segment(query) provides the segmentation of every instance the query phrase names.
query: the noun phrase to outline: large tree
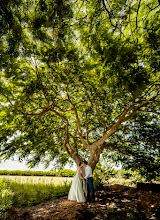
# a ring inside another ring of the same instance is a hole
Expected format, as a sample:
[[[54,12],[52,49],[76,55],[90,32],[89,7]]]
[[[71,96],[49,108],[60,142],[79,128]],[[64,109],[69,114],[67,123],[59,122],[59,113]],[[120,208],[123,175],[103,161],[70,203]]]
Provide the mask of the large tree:
[[[54,159],[65,165],[70,157],[77,163],[86,158],[94,170],[102,152],[114,153],[115,159],[118,151],[118,160],[127,160],[129,164],[135,159],[139,160],[142,152],[147,162],[146,155],[152,155],[155,165],[154,170],[158,171],[160,167],[159,158],[159,121],[159,81],[160,77],[159,68],[159,46],[160,42],[159,13],[160,7],[158,1],[147,1],[142,0],[136,1],[121,0],[109,1],[100,0],[80,1],[60,1],[52,0],[16,1],[6,0],[1,6],[1,33],[1,61],[1,78],[0,87],[1,97],[1,132],[0,136],[1,146],[1,153],[6,159],[18,153],[19,158],[28,158],[28,162],[33,165],[41,161],[48,163]],[[151,132],[147,137],[148,127]]]

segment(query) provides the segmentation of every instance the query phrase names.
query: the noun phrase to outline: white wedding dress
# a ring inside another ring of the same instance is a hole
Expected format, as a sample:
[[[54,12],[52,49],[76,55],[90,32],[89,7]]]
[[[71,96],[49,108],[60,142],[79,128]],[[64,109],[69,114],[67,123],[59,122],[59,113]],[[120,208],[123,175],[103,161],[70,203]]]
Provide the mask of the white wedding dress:
[[[83,190],[82,185],[82,183],[80,177],[78,173],[78,169],[76,173],[76,174],[72,182],[72,183],[68,196],[68,200],[80,202],[86,202],[86,201]]]

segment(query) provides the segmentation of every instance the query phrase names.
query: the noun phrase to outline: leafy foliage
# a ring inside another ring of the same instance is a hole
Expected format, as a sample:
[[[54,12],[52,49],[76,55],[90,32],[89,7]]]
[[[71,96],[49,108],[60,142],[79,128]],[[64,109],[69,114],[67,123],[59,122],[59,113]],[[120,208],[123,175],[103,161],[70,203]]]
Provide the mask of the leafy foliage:
[[[160,152],[159,145],[160,147],[159,138],[159,123],[154,115],[148,117],[144,114],[140,114],[133,118],[132,122],[128,123],[127,128],[123,133],[120,132],[113,137],[115,141],[119,140],[115,154],[106,152],[104,152],[105,156],[111,158],[116,162],[121,161],[122,165],[125,169],[132,169],[132,171],[137,170],[141,175],[145,177],[147,181],[151,181],[153,179],[159,178],[160,163],[159,158],[159,150]],[[126,138],[124,141],[124,134],[128,136]]]
[[[85,158],[94,169],[104,149],[112,150],[114,161],[127,161],[128,167],[132,166],[137,169],[134,162],[143,168],[141,174],[155,173],[148,178],[152,178],[159,173],[159,138],[154,139],[154,132],[159,133],[159,123],[153,126],[154,120],[159,120],[159,82],[160,78],[159,65],[159,32],[159,1],[110,1],[96,1],[92,0],[86,1],[64,1],[50,0],[18,1],[14,4],[9,0],[4,4],[0,3],[0,25],[1,29],[0,34],[1,56],[0,63],[1,75],[0,90],[0,100],[2,104],[0,108],[0,128],[1,156],[6,159],[11,157],[15,154],[19,154],[19,159],[26,158],[31,167],[40,162],[44,162],[46,166],[53,160],[62,167],[68,162],[74,160],[77,164]],[[148,127],[153,134],[146,138]],[[139,131],[131,134],[130,128],[134,131],[134,127]],[[118,151],[120,156],[115,156]],[[152,167],[151,172],[148,170]]]

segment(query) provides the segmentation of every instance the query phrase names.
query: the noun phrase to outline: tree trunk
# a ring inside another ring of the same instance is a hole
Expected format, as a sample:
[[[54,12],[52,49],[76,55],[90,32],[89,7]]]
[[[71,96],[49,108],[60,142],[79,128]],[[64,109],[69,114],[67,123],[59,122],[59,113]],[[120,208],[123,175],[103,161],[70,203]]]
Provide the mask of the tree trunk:
[[[97,154],[96,151],[92,151],[94,150],[90,151],[90,156],[88,161],[88,165],[90,165],[92,169],[93,172],[95,168],[97,163],[98,163],[100,156],[100,154]]]

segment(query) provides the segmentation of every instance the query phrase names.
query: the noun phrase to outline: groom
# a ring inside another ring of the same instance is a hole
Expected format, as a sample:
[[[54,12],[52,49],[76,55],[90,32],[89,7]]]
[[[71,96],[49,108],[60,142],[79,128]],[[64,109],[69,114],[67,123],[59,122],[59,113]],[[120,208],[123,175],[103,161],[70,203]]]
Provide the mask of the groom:
[[[87,180],[87,202],[90,202],[90,191],[91,193],[91,198],[92,198],[91,202],[95,202],[94,188],[93,185],[92,169],[88,164],[87,161],[83,161],[83,165],[85,168],[85,177],[83,178],[86,182]]]

